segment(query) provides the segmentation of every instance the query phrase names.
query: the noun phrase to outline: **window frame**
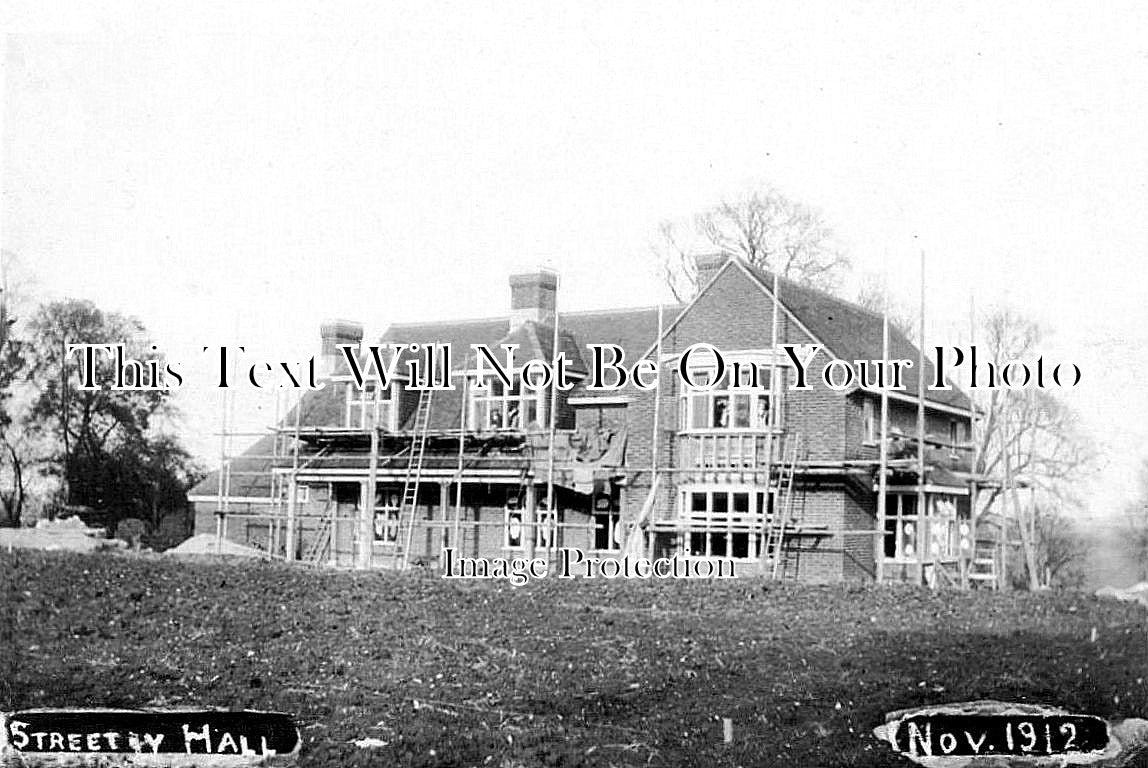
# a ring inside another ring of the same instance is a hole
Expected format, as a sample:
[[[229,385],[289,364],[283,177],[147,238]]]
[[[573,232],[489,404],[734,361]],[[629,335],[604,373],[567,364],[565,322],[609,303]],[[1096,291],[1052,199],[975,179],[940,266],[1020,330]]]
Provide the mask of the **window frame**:
[[[345,377],[338,380],[345,385],[343,424],[345,428],[356,429],[370,429],[372,418],[375,425],[394,432],[397,413],[397,404],[400,400],[400,391],[395,381],[390,381],[386,387],[381,387],[379,382],[373,379],[365,380],[361,389],[351,377]],[[358,419],[352,418],[357,413]]]
[[[503,550],[524,550],[527,533],[524,498],[511,492],[503,508],[504,515],[503,524]],[[534,536],[536,549],[555,549],[561,546],[561,508],[557,507],[554,512],[548,511],[545,498],[536,498]],[[516,523],[519,528],[517,537],[511,537],[511,528]],[[551,532],[555,540],[553,544],[548,543]]]
[[[525,517],[522,501],[518,496],[510,495],[503,507],[504,517],[502,529],[503,533],[503,549],[520,550],[524,548],[525,538]],[[511,534],[513,526],[517,526],[517,533],[514,537]]]
[[[763,364],[769,372],[755,387],[748,383],[732,386],[729,380],[733,371],[733,361],[744,365],[753,362],[733,356],[730,360],[729,367],[722,381],[712,386],[691,387],[683,382],[679,395],[679,432],[707,434],[751,433],[762,434],[770,431],[770,413],[772,409],[772,432],[783,432],[781,399],[777,394],[781,388],[776,386],[782,366]],[[691,371],[693,379],[708,383],[708,371],[704,366]],[[745,424],[738,425],[740,411],[744,414]],[[725,425],[720,424],[724,416]],[[764,400],[765,408],[760,407]]]
[[[724,484],[719,486],[709,485],[688,485],[681,488],[679,496],[679,519],[685,529],[682,545],[685,556],[696,558],[725,558],[750,562],[759,560],[767,537],[765,531],[777,509],[777,489],[747,484]],[[694,504],[697,496],[705,496],[705,509],[698,510]],[[704,538],[703,552],[695,552],[695,542],[698,535]],[[744,511],[738,511],[737,498],[744,495],[746,506]],[[720,495],[725,495],[724,511],[719,509],[715,499]],[[714,547],[715,537],[722,537],[722,545]],[[740,550],[745,552],[743,556],[735,554]],[[742,536],[745,544],[740,543]]]
[[[501,379],[494,375],[488,375],[483,390],[476,390],[477,376],[473,371],[467,375],[466,382],[468,402],[467,409],[467,430],[478,432],[526,431],[545,428],[546,422],[547,388],[542,388],[536,391],[523,386],[521,380],[521,369],[515,369],[511,375],[511,386],[509,392]],[[498,426],[492,426],[492,416],[497,413]]]
[[[868,446],[875,446],[879,444],[880,437],[879,433],[880,429],[878,422],[880,420],[873,399],[865,396],[862,401],[863,445]]]
[[[930,492],[925,495],[926,514],[922,515],[916,509],[917,493],[893,493],[888,495],[887,500],[897,500],[891,505],[887,504],[882,554],[885,562],[906,563],[929,563],[935,558],[950,560],[960,555],[960,508],[958,495]],[[905,553],[906,537],[912,537],[913,552]],[[894,554],[888,554],[888,543],[890,535],[894,537]],[[915,510],[910,514],[904,514],[907,500]],[[915,526],[911,532],[906,532],[903,525],[907,522]],[[939,543],[939,551],[934,552],[934,546]],[[942,530],[943,536],[937,535]]]
[[[374,508],[372,522],[374,543],[384,545],[396,545],[398,541],[398,535],[400,524],[402,500],[402,491],[389,487],[378,488]]]

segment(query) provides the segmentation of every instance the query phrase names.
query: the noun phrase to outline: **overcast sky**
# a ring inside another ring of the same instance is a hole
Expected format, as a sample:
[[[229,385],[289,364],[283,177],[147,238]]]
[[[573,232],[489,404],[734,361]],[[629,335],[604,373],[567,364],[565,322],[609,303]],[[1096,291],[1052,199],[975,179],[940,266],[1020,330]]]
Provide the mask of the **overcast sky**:
[[[659,221],[691,214],[764,182],[822,210],[859,271],[889,270],[892,290],[907,303],[916,301],[918,253],[927,252],[931,336],[936,344],[966,342],[970,296],[979,308],[1005,303],[1047,324],[1046,359],[1078,362],[1085,382],[1070,396],[1105,451],[1105,465],[1093,484],[1094,513],[1108,512],[1133,492],[1132,470],[1148,450],[1148,292],[1143,265],[1148,254],[1148,5],[1141,3],[551,3],[362,5],[269,3],[101,4],[86,10],[37,2],[5,4],[2,247],[16,256],[21,277],[42,297],[88,297],[104,308],[137,315],[190,381],[181,392],[187,442],[211,461],[220,408],[199,347],[240,341],[256,359],[305,359],[316,351],[318,323],[327,316],[361,320],[373,336],[394,320],[499,315],[508,306],[507,274],[522,267],[547,263],[562,275],[560,304],[568,309],[647,305],[667,299],[649,254]],[[266,423],[247,406],[249,424]]]

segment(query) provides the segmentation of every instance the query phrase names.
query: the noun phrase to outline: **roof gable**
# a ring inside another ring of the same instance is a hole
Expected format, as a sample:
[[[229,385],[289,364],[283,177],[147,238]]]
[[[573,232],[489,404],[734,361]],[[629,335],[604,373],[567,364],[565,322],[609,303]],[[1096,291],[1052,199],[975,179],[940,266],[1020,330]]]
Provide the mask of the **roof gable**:
[[[778,276],[778,300],[811,334],[837,357],[845,361],[882,359],[883,316],[846,300]],[[909,359],[917,366],[919,350],[895,325],[889,324],[889,359]],[[971,411],[972,404],[967,395],[956,387],[950,390],[931,390],[926,387],[926,401]],[[739,266],[760,285],[765,295],[771,297],[774,274],[738,259]],[[904,382],[905,388],[902,393],[916,397],[918,393],[918,376],[909,374]],[[928,356],[924,356],[924,376],[926,383],[935,380],[935,369]]]

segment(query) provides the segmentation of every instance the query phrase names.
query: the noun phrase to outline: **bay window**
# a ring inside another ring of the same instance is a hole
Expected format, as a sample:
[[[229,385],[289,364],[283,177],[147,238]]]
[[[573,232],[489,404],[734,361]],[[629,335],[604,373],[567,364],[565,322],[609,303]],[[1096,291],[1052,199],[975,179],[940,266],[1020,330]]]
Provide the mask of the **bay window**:
[[[772,496],[748,486],[717,489],[693,488],[685,491],[681,498],[683,520],[687,533],[685,545],[687,555],[697,557],[718,557],[740,559],[758,559],[761,555],[764,525],[773,509]]]
[[[731,387],[728,374],[723,381],[708,389],[684,387],[680,403],[680,422],[686,430],[766,430],[769,426],[770,408],[774,409],[774,429],[779,428],[779,410],[772,395],[768,376],[763,376],[752,388],[744,376],[740,386]],[[694,380],[700,385],[707,384],[709,374],[705,372],[693,373]]]

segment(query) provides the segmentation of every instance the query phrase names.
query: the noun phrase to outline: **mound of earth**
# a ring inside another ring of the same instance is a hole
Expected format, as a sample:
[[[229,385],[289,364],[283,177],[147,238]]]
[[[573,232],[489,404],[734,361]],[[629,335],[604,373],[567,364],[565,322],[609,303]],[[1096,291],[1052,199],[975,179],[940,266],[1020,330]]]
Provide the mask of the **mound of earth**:
[[[1148,608],[1148,582],[1141,582],[1132,586],[1125,588],[1118,588],[1110,586],[1106,586],[1099,589],[1095,593],[1097,597],[1110,598],[1126,602],[1138,602]]]
[[[163,555],[182,556],[222,556],[262,558],[267,554],[261,550],[236,543],[225,539],[221,541],[213,534],[206,533],[191,537],[175,547],[166,551]]]
[[[59,520],[40,519],[34,528],[0,528],[0,547],[11,548],[89,552],[109,548],[116,548],[124,546],[124,542],[105,538],[104,528],[89,528],[78,516]]]

